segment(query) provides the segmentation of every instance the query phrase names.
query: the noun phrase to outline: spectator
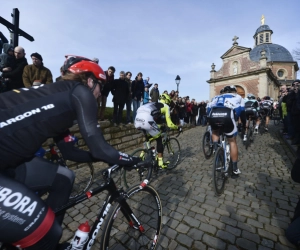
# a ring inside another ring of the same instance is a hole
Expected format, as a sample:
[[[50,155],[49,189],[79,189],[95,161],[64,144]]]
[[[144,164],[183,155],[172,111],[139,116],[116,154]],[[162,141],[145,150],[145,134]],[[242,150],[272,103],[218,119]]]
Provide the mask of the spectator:
[[[132,73],[128,71],[129,72],[126,72],[125,82],[126,81],[128,85],[128,97],[126,101],[126,120],[127,124],[131,124],[131,111],[132,95],[131,88],[132,80],[131,82]]]
[[[198,109],[199,109],[196,101],[194,100],[196,99],[192,99],[191,104],[192,104],[191,117],[191,124],[194,126],[196,126],[196,117],[198,114]]]
[[[149,84],[145,85],[144,91],[143,104],[145,104],[152,101],[151,100],[151,99],[149,95],[149,85],[147,85]]]
[[[16,58],[16,60],[15,69],[10,70],[12,71],[7,71],[3,72],[2,77],[5,78],[9,78],[10,80],[8,87],[8,90],[16,89],[20,88],[24,88],[23,80],[22,76],[24,67],[27,65],[28,65],[27,60],[25,57],[25,51],[23,47],[17,46],[14,50],[14,54]]]
[[[111,84],[111,92],[113,96],[114,109],[113,116],[113,120],[114,126],[120,125],[124,125],[122,123],[122,115],[125,104],[128,97],[129,90],[128,88],[128,84],[125,80],[125,72],[121,70],[119,79],[114,80]]]
[[[179,97],[178,101],[179,111],[179,117],[180,125],[183,126],[184,124],[184,119],[186,116],[186,108],[185,99],[180,97]]]
[[[197,125],[200,125],[205,126],[206,122],[206,108],[207,104],[203,101],[198,105],[199,107],[199,115],[197,123]]]
[[[63,70],[63,66],[61,66],[60,71],[60,76],[55,79],[56,82],[64,80],[62,78],[63,74],[64,76]]]
[[[160,94],[158,89],[158,85],[159,84],[155,83],[153,88],[152,88],[150,92],[151,102],[158,102],[159,96]]]
[[[14,55],[14,49],[12,45],[7,43],[4,43],[3,46],[3,52],[4,53],[0,54],[0,70],[1,72],[10,71],[15,68],[16,59]]]
[[[191,119],[192,113],[191,115],[192,109],[192,105],[190,99],[189,101],[189,97],[187,97],[186,100],[186,112],[185,123],[190,124],[191,120]]]
[[[135,120],[136,112],[137,110],[140,106],[140,102],[144,101],[143,100],[144,85],[142,77],[144,75],[140,72],[139,72],[136,77],[134,81],[132,82],[132,86],[131,90],[132,94],[133,112],[133,123]]]
[[[291,143],[293,145],[300,145],[300,106],[298,106],[299,101],[300,103],[299,96],[299,90],[300,80],[298,79],[293,82],[295,95],[295,98],[292,104],[291,110],[292,120],[294,131],[294,137]]]
[[[300,118],[299,116],[299,112],[296,105],[297,101],[296,103],[298,88],[298,82],[296,82],[300,80],[295,80],[292,84],[292,86],[289,93],[288,94],[286,99],[287,111],[287,126],[288,132],[287,139],[294,140],[295,138],[295,131],[297,123],[295,120]]]
[[[99,59],[97,58],[93,58],[92,61],[98,64],[99,64]]]
[[[176,91],[172,90],[169,95],[171,99],[175,96],[175,92]]]
[[[144,81],[143,79],[144,86],[149,85],[149,87],[152,86],[152,83],[150,86],[149,79],[150,81],[150,77],[147,77]]]
[[[168,91],[166,90],[162,93],[167,94],[168,94]]]
[[[2,72],[7,72],[12,71],[15,67],[16,60],[14,54],[14,50],[12,45],[7,43],[4,43],[3,46],[3,52],[4,53],[0,54],[0,77],[2,74]],[[9,90],[8,87],[10,79],[8,78],[4,78],[1,83],[0,90],[0,92],[5,92],[5,91]]]
[[[34,83],[35,82],[45,84],[53,83],[52,75],[50,70],[43,65],[43,59],[41,55],[36,52],[36,53],[31,54],[31,56],[33,64],[25,66],[23,73],[23,81],[26,88],[31,87]]]
[[[100,111],[99,117],[100,121],[104,121],[104,115],[106,107],[107,99],[108,96],[110,91],[111,85],[114,80],[115,67],[111,66],[110,66],[106,72],[105,70],[106,78],[106,83],[103,88],[100,98],[98,98],[98,103]],[[100,104],[101,102],[101,106],[100,108]]]
[[[179,125],[179,108],[178,99],[176,95],[174,95],[174,97],[172,99],[170,106],[170,113],[171,119],[174,124]]]

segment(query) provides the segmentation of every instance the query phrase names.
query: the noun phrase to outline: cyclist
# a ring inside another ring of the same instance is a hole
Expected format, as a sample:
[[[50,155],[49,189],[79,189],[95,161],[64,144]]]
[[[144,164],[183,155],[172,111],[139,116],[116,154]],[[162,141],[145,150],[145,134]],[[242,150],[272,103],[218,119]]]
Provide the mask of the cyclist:
[[[223,125],[223,130],[228,140],[230,147],[230,154],[233,165],[233,173],[232,177],[234,178],[238,177],[241,172],[237,167],[238,153],[237,143],[236,142],[237,128],[235,120],[241,117],[242,123],[245,124],[245,120],[244,101],[241,96],[236,94],[236,87],[232,85],[224,87],[224,94],[219,96],[212,101],[210,108],[208,108],[207,113],[212,130],[212,135],[213,145],[214,151],[216,151],[219,138],[220,125]]]
[[[101,94],[101,89],[106,79],[105,74],[100,66],[87,58],[72,56],[65,61],[64,68],[64,81],[52,84],[14,90],[1,94],[0,103],[0,213],[6,215],[0,217],[0,242],[6,243],[31,250],[65,249],[69,246],[58,245],[62,232],[61,223],[63,215],[56,219],[52,210],[66,203],[71,192],[74,179],[74,175],[71,170],[54,164],[34,155],[42,143],[48,138],[60,135],[73,125],[73,121],[77,120],[82,136],[90,150],[92,157],[97,160],[112,164],[133,165],[140,161],[116,150],[105,141],[97,121],[97,105],[96,100]],[[46,188],[49,193],[48,199],[44,202],[34,192]]]
[[[255,134],[258,134],[259,119],[258,118],[259,103],[257,102],[256,98],[253,94],[249,93],[247,96],[244,101],[245,103],[245,107],[246,123],[246,127],[244,136],[243,141],[247,141],[247,133],[248,127],[249,117],[256,120],[256,125],[254,131]]]
[[[272,110],[273,104],[273,103],[270,97],[268,96],[264,96],[266,97],[263,97],[261,102],[260,103],[260,112],[263,112],[266,116],[266,124],[264,129],[266,130],[264,131],[268,131],[268,126]]]
[[[170,128],[175,130],[177,129],[181,132],[182,128],[175,125],[171,120],[170,114],[170,110],[169,106],[171,102],[171,97],[167,94],[163,93],[160,97],[158,102],[153,102],[143,105],[138,108],[137,113],[134,124],[137,129],[142,129],[146,131],[148,135],[156,139],[157,144],[158,160],[158,164],[161,169],[165,169],[170,162],[163,162],[163,147],[161,134],[161,130],[162,126],[158,124],[164,123],[164,119],[166,121],[166,125]]]

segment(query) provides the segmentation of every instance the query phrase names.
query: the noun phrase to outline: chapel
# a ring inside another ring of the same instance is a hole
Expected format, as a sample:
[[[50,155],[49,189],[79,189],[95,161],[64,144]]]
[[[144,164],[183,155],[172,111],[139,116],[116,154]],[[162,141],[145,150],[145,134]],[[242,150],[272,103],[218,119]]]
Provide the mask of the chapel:
[[[262,98],[265,96],[269,96],[275,100],[278,98],[280,86],[285,84],[290,85],[296,79],[299,68],[297,61],[294,60],[291,54],[287,49],[280,45],[273,43],[272,38],[273,31],[269,26],[265,24],[265,19],[262,15],[261,24],[257,29],[253,37],[254,41],[254,46],[252,49],[238,45],[237,36],[233,38],[233,44],[231,48],[221,56],[223,64],[219,70],[216,70],[216,66],[214,63],[211,65],[210,78],[207,82],[210,84],[210,99],[219,94],[221,89],[228,85],[235,85],[239,94],[243,97],[247,96],[248,93],[251,93],[258,97]]]

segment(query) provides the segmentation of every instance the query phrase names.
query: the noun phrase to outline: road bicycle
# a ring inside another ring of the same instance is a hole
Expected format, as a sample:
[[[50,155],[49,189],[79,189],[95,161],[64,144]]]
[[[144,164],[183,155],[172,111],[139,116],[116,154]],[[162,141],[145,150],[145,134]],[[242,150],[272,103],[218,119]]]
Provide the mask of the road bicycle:
[[[180,159],[181,150],[179,141],[173,137],[171,138],[169,134],[170,131],[167,127],[161,134],[162,138],[163,148],[163,156],[164,160],[170,162],[167,167],[162,170],[170,170],[174,169],[177,165]],[[158,165],[158,161],[157,154],[155,146],[150,145],[152,144],[150,143],[156,140],[148,136],[146,131],[142,130],[145,137],[145,142],[143,143],[144,147],[136,150],[130,155],[134,156],[138,156],[142,158],[149,156],[152,160],[152,165],[153,171],[156,175],[160,169]],[[123,176],[124,184],[127,188],[141,181],[146,174],[150,178],[146,178],[150,181],[152,176],[148,174],[148,168],[142,167],[144,168],[139,168],[134,171],[128,171],[124,168]],[[178,137],[182,131],[179,131],[176,137]]]
[[[224,128],[221,128],[220,137],[220,145],[219,143],[214,157],[213,170],[213,184],[216,196],[220,196],[224,191],[225,185],[225,183],[232,174],[232,163],[230,155],[230,146],[227,141],[226,135],[224,134],[222,130]]]
[[[246,150],[249,147],[250,143],[254,141],[254,131],[256,123],[255,116],[251,116],[250,114],[248,121],[247,119],[247,128],[246,126],[247,134],[246,132],[247,140],[242,142],[245,144]]]
[[[47,159],[52,162],[53,162],[70,169],[74,172],[75,176],[75,178],[73,188],[70,197],[72,199],[82,194],[88,190],[92,184],[93,183],[94,175],[94,167],[92,163],[76,163],[72,166],[68,167],[59,150],[56,146],[56,144],[50,144],[47,149],[41,148],[39,150],[35,155],[39,157],[43,157]],[[78,140],[76,141],[75,139],[75,144],[76,144]]]
[[[140,168],[144,163],[150,166],[148,168],[151,172],[151,168],[149,162],[142,162],[132,167],[115,165],[103,170],[102,175],[105,183],[93,189],[70,200],[68,203],[54,211],[56,215],[60,215],[68,209],[73,207],[77,204],[89,199],[94,196],[105,191],[109,191],[101,209],[92,226],[88,236],[88,239],[84,246],[83,250],[90,250],[97,238],[99,231],[101,230],[100,250],[115,249],[125,249],[129,250],[136,249],[156,249],[158,243],[161,230],[162,218],[162,209],[161,200],[157,192],[152,186],[148,185],[146,179],[141,183],[132,187],[125,191],[122,187],[118,188],[112,177],[112,173],[119,171],[124,168],[127,171],[135,171],[136,168]]]
[[[266,116],[267,116],[264,110],[261,110],[257,113],[259,113],[260,124],[259,127],[259,131],[261,135],[265,132],[266,122]]]
[[[272,119],[275,126],[279,125],[280,123],[281,118],[280,117],[280,113],[278,107],[278,105],[275,106],[277,107],[273,110],[272,115]]]
[[[213,148],[212,135],[211,127],[212,126],[208,125],[206,131],[203,136],[202,141],[202,147],[205,158],[208,159],[210,158],[213,152]]]

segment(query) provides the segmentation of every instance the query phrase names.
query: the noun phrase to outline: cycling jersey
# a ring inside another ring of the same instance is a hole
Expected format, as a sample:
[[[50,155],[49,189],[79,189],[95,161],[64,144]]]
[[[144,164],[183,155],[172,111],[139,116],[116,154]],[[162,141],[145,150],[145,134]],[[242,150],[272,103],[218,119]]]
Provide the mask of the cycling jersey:
[[[213,130],[217,130],[222,127],[225,134],[229,137],[235,136],[237,132],[237,129],[235,121],[240,117],[242,113],[245,109],[244,105],[244,101],[240,95],[229,93],[224,94],[216,96],[212,101],[207,109],[207,113],[209,118],[209,122]]]
[[[158,124],[162,123],[163,119],[162,117],[164,117],[166,121],[168,127],[172,129],[177,129],[178,127],[171,122],[170,111],[169,106],[163,103],[159,102],[152,102],[141,106],[138,108],[136,117],[135,122],[135,126],[136,128],[140,128],[146,130],[152,137],[159,136],[160,134],[160,130]]]
[[[80,131],[91,153],[94,158],[108,163],[126,165],[133,164],[132,158],[125,154],[120,153],[106,142],[99,127],[97,120],[97,107],[95,99],[91,91],[86,87],[79,83],[72,81],[63,82],[29,88],[24,88],[7,92],[0,95],[0,169],[17,166],[23,162],[30,160],[43,142],[48,138],[57,136],[73,125],[73,121],[77,119]]]
[[[262,111],[267,115],[265,116],[269,116],[271,115],[271,111],[273,107],[273,102],[270,100],[264,100],[260,102],[260,107]]]
[[[245,104],[245,108],[246,118],[249,119],[249,116],[252,116],[257,117],[258,116],[258,112],[257,112],[260,108],[259,109],[259,104],[257,100],[245,98],[244,100]]]

